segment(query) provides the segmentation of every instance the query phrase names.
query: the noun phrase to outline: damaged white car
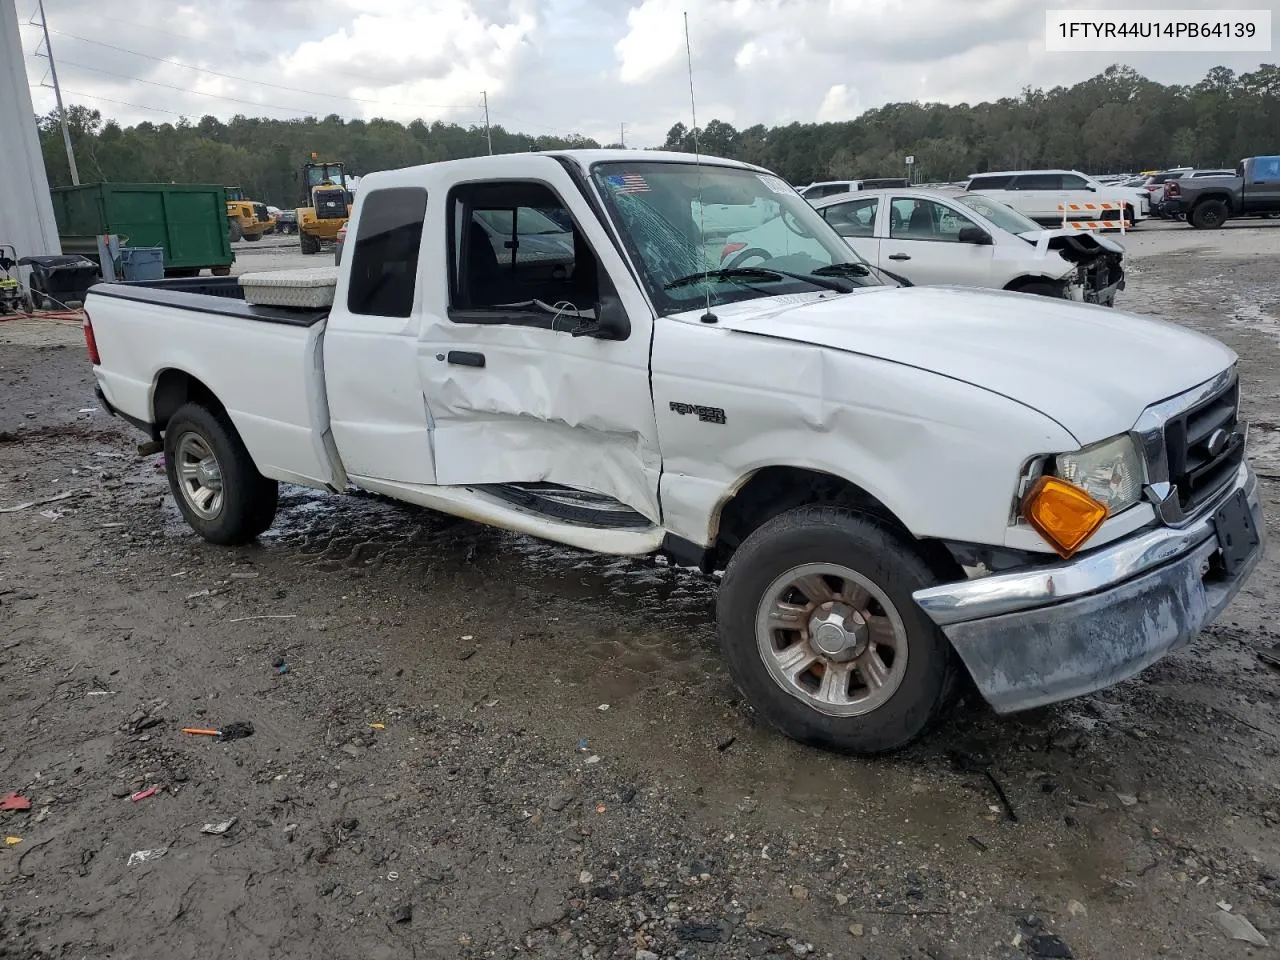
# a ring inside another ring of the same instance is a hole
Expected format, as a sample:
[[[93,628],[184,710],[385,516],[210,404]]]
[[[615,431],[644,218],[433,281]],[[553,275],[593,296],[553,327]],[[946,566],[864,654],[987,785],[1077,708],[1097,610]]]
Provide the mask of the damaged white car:
[[[895,189],[847,194],[813,202],[819,212],[865,261],[917,285],[952,285],[1007,290],[1112,306],[1125,283],[1122,261],[1124,249],[1117,241],[1096,234],[1060,229],[1046,229],[997,200],[977,194],[945,195],[923,190]],[[785,242],[791,231],[786,218],[778,216],[752,230],[730,236],[721,254],[725,265],[741,266],[756,263],[763,248]]]
[[[1131,676],[1192,637],[1223,611],[1264,549],[1257,482],[1246,461],[1235,356],[1218,341],[1173,325],[1080,303],[989,291],[885,285],[812,207],[776,176],[742,163],[644,151],[572,151],[474,158],[368,175],[361,183],[340,268],[211,280],[218,289],[191,294],[167,282],[95,285],[87,295],[86,339],[102,403],[163,444],[170,488],[190,527],[215,544],[246,543],[272,525],[281,481],[341,492],[356,488],[591,551],[621,555],[665,554],[679,564],[723,572],[718,603],[719,640],[732,676],[761,716],[800,741],[868,754],[902,747],[940,718],[968,675],[996,711],[1016,711],[1093,691]],[[717,205],[729,224],[776,206],[785,233],[760,237],[752,263],[723,266],[699,223]],[[563,257],[522,258],[519,229],[497,247],[481,224],[526,208],[538,210],[567,231]],[[475,603],[509,604],[498,582]]]

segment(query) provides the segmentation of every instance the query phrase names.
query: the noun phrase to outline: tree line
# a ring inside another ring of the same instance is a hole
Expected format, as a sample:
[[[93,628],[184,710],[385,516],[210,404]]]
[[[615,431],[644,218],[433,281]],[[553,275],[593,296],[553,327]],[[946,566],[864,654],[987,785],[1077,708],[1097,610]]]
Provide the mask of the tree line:
[[[1280,67],[1264,63],[1254,72],[1239,73],[1217,66],[1195,85],[1162,85],[1118,64],[1074,86],[1023,90],[1019,96],[975,104],[891,103],[844,122],[755,125],[742,130],[716,119],[697,132],[697,146],[704,154],[734,158],[772,169],[796,185],[827,178],[904,176],[906,156],[913,156],[916,181],[951,181],[985,170],[1064,167],[1102,174],[1172,166],[1232,166],[1244,156],[1280,153]],[[82,105],[72,105],[67,112],[82,182],[193,182],[243,186],[252,198],[286,208],[302,199],[298,170],[313,151],[325,160],[343,160],[352,174],[486,154],[491,136],[493,153],[601,146],[596,141],[577,135],[550,137],[436,121],[345,120],[337,115],[286,121],[237,115],[226,123],[214,117],[125,127]],[[50,185],[70,184],[69,170],[56,114],[37,118]],[[676,122],[662,148],[693,151],[694,131]]]

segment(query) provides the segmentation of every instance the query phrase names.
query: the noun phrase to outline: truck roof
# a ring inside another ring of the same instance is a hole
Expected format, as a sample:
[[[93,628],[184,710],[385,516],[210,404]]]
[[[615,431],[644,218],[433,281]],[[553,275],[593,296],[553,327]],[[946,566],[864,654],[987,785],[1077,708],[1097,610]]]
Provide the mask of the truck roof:
[[[455,171],[470,176],[485,176],[490,169],[509,171],[512,161],[524,157],[545,157],[570,159],[587,173],[594,164],[602,162],[663,162],[713,165],[755,170],[763,169],[734,160],[688,153],[631,149],[585,149],[581,150],[557,150],[525,153],[499,154],[451,160],[372,173],[363,178],[371,188],[398,182],[412,182],[415,172],[429,170],[434,174]],[[494,176],[503,177],[508,174],[495,172]]]

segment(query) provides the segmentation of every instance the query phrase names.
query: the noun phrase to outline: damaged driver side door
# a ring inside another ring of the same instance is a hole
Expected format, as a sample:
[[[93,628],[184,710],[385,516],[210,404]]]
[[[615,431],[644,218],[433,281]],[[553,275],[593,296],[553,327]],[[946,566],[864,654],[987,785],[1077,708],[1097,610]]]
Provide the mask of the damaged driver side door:
[[[660,519],[657,493],[661,465],[649,377],[652,315],[614,246],[566,171],[549,156],[540,180],[528,180],[528,157],[521,157],[522,178],[458,184],[448,192],[433,224],[444,240],[448,277],[437,277],[436,305],[425,313],[419,364],[431,425],[437,484],[476,486],[563,521],[625,526],[656,524]]]

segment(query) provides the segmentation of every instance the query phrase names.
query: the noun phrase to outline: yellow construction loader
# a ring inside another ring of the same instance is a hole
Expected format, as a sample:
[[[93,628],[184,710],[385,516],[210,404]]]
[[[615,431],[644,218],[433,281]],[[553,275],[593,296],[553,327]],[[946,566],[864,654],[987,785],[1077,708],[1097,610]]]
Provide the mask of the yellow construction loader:
[[[229,239],[233,242],[243,239],[249,241],[257,241],[274,230],[275,224],[269,213],[265,204],[248,199],[241,187],[226,187],[226,203]]]
[[[302,166],[302,181],[304,189],[303,205],[296,210],[300,246],[302,254],[314,254],[320,251],[322,242],[335,242],[339,229],[346,225],[349,216],[350,202],[344,166],[341,162],[317,162],[315,153],[311,160]]]

